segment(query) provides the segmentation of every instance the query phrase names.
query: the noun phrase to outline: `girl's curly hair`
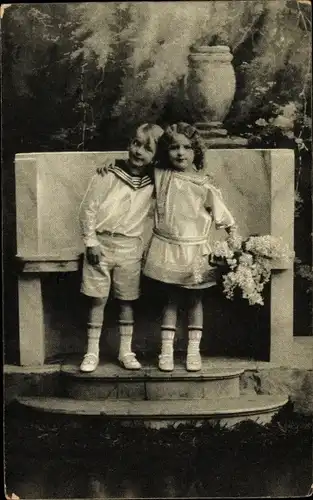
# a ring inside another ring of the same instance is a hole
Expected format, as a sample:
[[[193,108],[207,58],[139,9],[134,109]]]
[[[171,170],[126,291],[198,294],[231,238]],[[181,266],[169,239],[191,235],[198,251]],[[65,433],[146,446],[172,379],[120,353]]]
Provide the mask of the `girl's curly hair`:
[[[204,168],[204,146],[199,133],[196,128],[185,122],[177,122],[179,123],[168,126],[159,140],[155,160],[159,168],[165,168],[173,169],[169,161],[169,156],[168,154],[169,148],[177,134],[181,134],[187,137],[190,141],[194,154],[194,164],[198,171]]]

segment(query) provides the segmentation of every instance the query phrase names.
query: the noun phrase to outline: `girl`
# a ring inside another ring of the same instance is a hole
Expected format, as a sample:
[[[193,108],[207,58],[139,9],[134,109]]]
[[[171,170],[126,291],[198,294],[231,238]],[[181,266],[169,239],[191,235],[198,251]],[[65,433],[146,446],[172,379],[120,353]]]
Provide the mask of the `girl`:
[[[102,176],[97,175],[93,176],[80,207],[80,223],[86,250],[83,268],[82,293],[89,297],[90,305],[87,329],[88,348],[80,367],[82,372],[92,372],[97,368],[99,361],[99,344],[105,307],[111,287],[120,304],[119,322],[120,344],[118,360],[125,369],[139,369],[141,366],[131,348],[133,329],[133,301],[138,299],[142,258],[144,247],[144,233],[146,220],[152,203],[153,183],[151,165],[155,155],[157,142],[163,130],[155,124],[144,124],[137,129],[128,149],[128,160],[121,160],[106,169]]]
[[[188,344],[186,365],[187,371],[197,371],[201,369],[201,358],[199,349],[203,326],[202,290],[215,284],[215,271],[208,263],[210,251],[209,238],[210,228],[213,220],[217,228],[224,228],[229,231],[234,224],[234,219],[224,204],[220,191],[209,182],[208,176],[201,172],[204,165],[204,154],[199,134],[195,128],[182,122],[168,127],[159,141],[156,157],[155,180],[156,198],[155,225],[142,272],[149,277],[167,284],[166,303],[163,315],[161,329],[162,346],[159,358],[159,370],[172,371],[174,367],[173,354],[173,344],[176,327],[178,306],[181,296],[181,290],[185,288],[188,302]]]

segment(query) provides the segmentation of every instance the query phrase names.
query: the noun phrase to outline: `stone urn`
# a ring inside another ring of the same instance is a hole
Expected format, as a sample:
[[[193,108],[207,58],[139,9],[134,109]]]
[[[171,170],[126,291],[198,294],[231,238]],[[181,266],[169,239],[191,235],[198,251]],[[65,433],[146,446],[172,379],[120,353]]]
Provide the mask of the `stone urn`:
[[[189,73],[187,79],[187,93],[190,103],[190,110],[193,121],[198,129],[202,131],[202,135],[206,137],[215,136],[223,136],[227,135],[227,131],[222,128],[222,123],[230,108],[234,97],[236,86],[235,72],[232,63],[233,57],[228,46],[200,46],[191,50],[189,57]]]

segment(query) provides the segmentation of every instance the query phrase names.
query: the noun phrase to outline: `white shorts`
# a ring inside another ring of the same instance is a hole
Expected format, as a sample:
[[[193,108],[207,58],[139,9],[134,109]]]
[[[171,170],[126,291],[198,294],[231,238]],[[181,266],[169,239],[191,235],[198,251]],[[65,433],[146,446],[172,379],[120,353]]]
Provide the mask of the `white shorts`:
[[[140,295],[140,280],[143,250],[143,241],[139,238],[133,238],[121,235],[116,234],[102,234],[97,236],[103,255],[101,255],[99,264],[95,265],[89,264],[85,254],[84,259],[81,292],[88,296],[102,298],[108,297],[111,287],[113,288],[114,297],[123,300],[136,300]]]

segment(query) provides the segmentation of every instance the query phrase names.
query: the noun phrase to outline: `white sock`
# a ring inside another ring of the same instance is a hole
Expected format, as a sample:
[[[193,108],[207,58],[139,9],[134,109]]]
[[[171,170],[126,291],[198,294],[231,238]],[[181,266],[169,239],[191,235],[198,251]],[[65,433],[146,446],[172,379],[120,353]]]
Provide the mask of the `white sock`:
[[[166,329],[166,327],[162,327],[161,336],[162,342],[161,351],[161,355],[166,355],[173,356],[173,347],[175,335],[175,330],[171,329]]]
[[[102,325],[103,324],[93,323],[88,323],[88,328],[87,333],[88,341],[87,354],[91,354],[91,353],[96,355],[99,356],[99,344],[101,335]]]
[[[133,328],[133,324],[120,324],[119,326],[120,338],[119,357],[122,357],[126,354],[132,352],[131,346],[132,344]]]
[[[202,336],[202,330],[198,329],[191,329],[193,328],[189,329],[188,342],[187,355],[199,354],[200,350],[200,343]]]

